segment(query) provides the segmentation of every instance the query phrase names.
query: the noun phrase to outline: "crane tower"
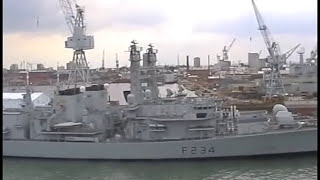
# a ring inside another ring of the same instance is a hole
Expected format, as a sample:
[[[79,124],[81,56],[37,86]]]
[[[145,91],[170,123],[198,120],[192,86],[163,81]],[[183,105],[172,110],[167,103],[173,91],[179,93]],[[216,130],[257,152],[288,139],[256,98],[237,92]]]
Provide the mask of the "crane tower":
[[[84,21],[84,8],[79,6],[74,0],[72,4],[70,0],[59,0],[62,10],[65,16],[66,21],[72,36],[67,38],[67,41],[65,41],[65,48],[71,48],[74,50],[73,55],[72,64],[69,75],[68,80],[68,84],[74,84],[76,85],[78,81],[77,77],[80,77],[82,83],[86,84],[90,83],[90,74],[88,64],[86,59],[85,50],[94,49],[94,36],[86,36],[86,27]],[[76,13],[74,16],[74,9],[75,8]]]
[[[220,55],[217,55],[217,60],[220,61],[227,61],[228,59],[228,53],[233,45],[236,39],[234,38],[230,45],[228,47],[226,46],[225,45],[222,51],[223,55],[222,54],[222,58],[221,60]]]
[[[228,60],[228,53],[230,50],[236,39],[233,39],[232,43],[227,47],[225,45],[223,51],[222,49],[223,55],[223,60],[226,61]]]
[[[269,30],[266,25],[265,25],[261,15],[256,5],[255,4],[254,0],[252,0],[252,2],[255,13],[259,28],[257,29],[260,30],[267,48],[269,55],[267,59],[268,66],[272,70],[267,74],[266,95],[269,99],[273,95],[284,96],[285,92],[281,75],[280,70],[286,62],[286,61],[291,55],[299,46],[301,44],[299,44],[284,54],[281,54],[280,48],[278,43],[277,43],[272,39],[271,34]]]

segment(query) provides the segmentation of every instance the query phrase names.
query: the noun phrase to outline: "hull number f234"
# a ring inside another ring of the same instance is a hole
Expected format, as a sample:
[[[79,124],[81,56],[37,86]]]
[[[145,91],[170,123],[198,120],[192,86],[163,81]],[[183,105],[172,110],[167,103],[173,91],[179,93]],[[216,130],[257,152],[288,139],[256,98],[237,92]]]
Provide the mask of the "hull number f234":
[[[205,154],[214,153],[214,147],[212,146],[210,147],[182,147],[181,150],[182,154]]]

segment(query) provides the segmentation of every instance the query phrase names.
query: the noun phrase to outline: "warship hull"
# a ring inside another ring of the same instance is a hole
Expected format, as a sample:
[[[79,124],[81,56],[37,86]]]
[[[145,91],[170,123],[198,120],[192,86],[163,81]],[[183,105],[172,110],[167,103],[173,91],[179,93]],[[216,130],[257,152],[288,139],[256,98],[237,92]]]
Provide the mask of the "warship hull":
[[[3,156],[8,157],[22,157],[45,158],[80,159],[103,159],[126,160],[169,159],[209,158],[220,157],[244,156],[291,153],[308,152],[317,151],[317,128],[309,128],[311,129],[291,130],[284,130],[276,132],[272,132],[259,134],[241,135],[218,137],[209,139],[191,140],[176,140],[157,142],[129,142],[107,143],[68,142],[29,141],[13,140],[3,140]]]

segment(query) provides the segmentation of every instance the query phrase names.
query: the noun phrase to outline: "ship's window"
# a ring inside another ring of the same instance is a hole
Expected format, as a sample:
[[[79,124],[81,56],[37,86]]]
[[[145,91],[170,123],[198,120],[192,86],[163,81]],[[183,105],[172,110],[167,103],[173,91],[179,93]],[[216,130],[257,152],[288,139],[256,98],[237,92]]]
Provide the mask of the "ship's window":
[[[205,118],[207,115],[207,113],[197,113],[196,116],[196,118]]]
[[[202,107],[198,107],[198,109],[202,109]]]
[[[203,109],[207,109],[209,107],[203,107]]]

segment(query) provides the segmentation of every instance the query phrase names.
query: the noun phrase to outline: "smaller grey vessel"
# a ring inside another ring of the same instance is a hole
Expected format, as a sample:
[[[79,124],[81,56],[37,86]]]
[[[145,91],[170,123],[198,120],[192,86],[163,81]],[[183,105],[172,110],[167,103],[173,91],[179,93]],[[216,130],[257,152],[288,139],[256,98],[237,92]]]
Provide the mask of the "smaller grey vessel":
[[[140,53],[141,49],[134,40],[129,49],[130,53],[131,91],[127,98],[128,105],[121,106],[109,101],[108,84],[62,90],[57,91],[53,99],[52,106],[48,107],[34,107],[31,101],[29,86],[24,99],[25,103],[23,109],[3,109],[3,156],[20,157],[89,159],[178,159],[224,157],[307,152],[317,151],[317,119],[296,119],[283,105],[275,105],[272,115],[268,115],[266,111],[239,112],[236,107],[232,106],[228,109],[222,109],[222,99],[190,97],[168,93],[167,97],[160,99],[157,84],[156,50],[150,45],[143,57],[143,66],[140,65]],[[178,93],[182,93],[181,87]]]

